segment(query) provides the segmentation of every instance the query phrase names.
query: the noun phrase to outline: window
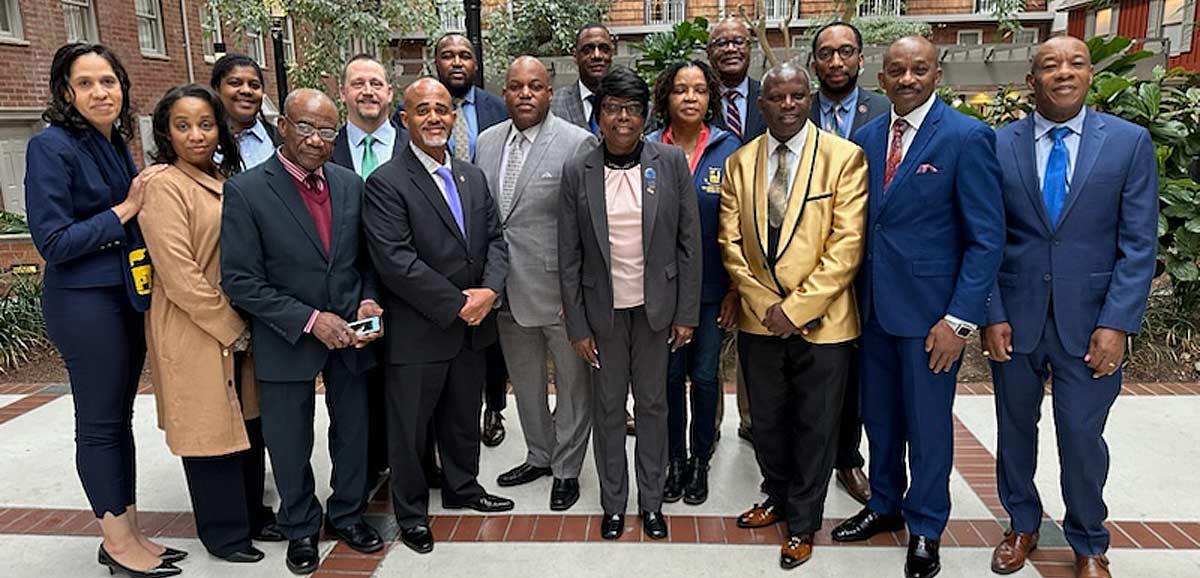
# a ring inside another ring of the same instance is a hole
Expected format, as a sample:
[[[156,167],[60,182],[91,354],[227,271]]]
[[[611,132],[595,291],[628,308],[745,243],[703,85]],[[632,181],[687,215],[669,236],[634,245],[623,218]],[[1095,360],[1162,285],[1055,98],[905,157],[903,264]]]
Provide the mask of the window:
[[[220,20],[220,16],[216,9],[207,3],[202,4],[200,9],[203,52],[205,60],[209,62],[215,61],[218,52],[224,52],[224,49],[218,50],[215,44],[224,44],[222,25]]]
[[[253,59],[261,66],[266,67],[267,63],[265,57],[265,46],[262,32],[257,29],[246,30],[246,55]]]
[[[139,46],[143,54],[166,55],[163,33],[161,10],[158,0],[135,0]]]
[[[22,34],[18,0],[0,0],[0,38],[15,39],[22,39]]]
[[[647,25],[666,24],[675,24],[683,21],[685,17],[685,4],[684,0],[645,0],[645,21]]]
[[[1113,17],[1113,9],[1110,7],[1095,12],[1095,20],[1093,36],[1112,36],[1116,23]]]
[[[67,42],[86,42],[97,43],[99,39],[91,0],[62,0],[62,7],[64,16]]]
[[[961,30],[957,32],[957,44],[965,46],[972,45],[978,45],[982,44],[982,30]]]
[[[437,9],[440,17],[441,27],[444,32],[465,32],[466,28],[462,2],[456,2],[444,1],[439,4]],[[512,7],[510,7],[510,13],[512,13]]]
[[[369,43],[361,37],[354,37],[344,44],[341,48],[341,55],[343,60],[347,60],[352,57],[359,54],[367,54],[377,59],[378,57],[378,46]]]
[[[764,15],[766,20],[773,21],[781,21],[787,17],[787,14],[791,0],[765,0],[765,8]],[[799,16],[799,9],[793,11],[793,17]]]
[[[293,20],[289,15],[285,21],[282,32],[282,42],[284,49],[284,56],[286,64],[293,65],[296,59],[294,29]]]
[[[1191,8],[1192,13],[1187,16],[1194,14],[1194,4],[1185,0],[1166,0],[1163,4],[1162,27],[1162,36],[1169,40],[1169,56],[1177,56],[1182,53],[1191,51],[1190,40],[1185,42],[1184,33],[1184,27],[1186,20],[1185,16]]]
[[[992,14],[995,10],[996,4],[996,0],[975,0],[975,12],[979,14]]]
[[[1021,28],[1013,37],[1013,42],[1016,44],[1037,44],[1039,41],[1039,30],[1035,28]]]
[[[860,0],[858,3],[858,12],[860,17],[879,16],[888,16],[901,15],[902,0]]]

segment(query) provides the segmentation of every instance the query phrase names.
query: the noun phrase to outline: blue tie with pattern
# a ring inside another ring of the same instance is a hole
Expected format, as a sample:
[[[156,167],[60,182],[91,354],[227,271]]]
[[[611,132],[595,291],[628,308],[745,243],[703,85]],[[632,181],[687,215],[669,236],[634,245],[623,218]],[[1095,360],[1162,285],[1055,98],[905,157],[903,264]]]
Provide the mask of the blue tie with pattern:
[[[1067,127],[1062,126],[1052,129],[1051,134],[1054,140],[1045,170],[1042,187],[1043,197],[1047,212],[1052,228],[1056,228],[1067,192],[1067,183],[1069,159],[1069,153],[1064,139],[1072,131]]]

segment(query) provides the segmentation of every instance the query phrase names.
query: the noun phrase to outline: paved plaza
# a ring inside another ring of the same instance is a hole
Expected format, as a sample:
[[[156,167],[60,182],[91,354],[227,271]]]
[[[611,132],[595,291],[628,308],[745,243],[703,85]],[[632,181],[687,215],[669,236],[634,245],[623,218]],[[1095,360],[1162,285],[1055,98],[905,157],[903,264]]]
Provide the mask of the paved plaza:
[[[333,541],[322,542],[322,565],[315,577],[462,578],[680,576],[902,577],[906,534],[882,535],[863,545],[830,545],[828,529],[860,507],[838,488],[831,486],[825,512],[826,520],[812,561],[788,573],[777,567],[781,530],[742,530],[734,527],[735,516],[760,499],[757,469],[750,445],[736,437],[737,418],[734,397],[727,393],[725,421],[712,466],[710,499],[703,505],[667,504],[671,539],[662,543],[643,541],[632,495],[626,533],[618,543],[600,542],[598,484],[591,456],[581,476],[582,499],[563,516],[549,509],[550,478],[516,488],[497,488],[495,476],[523,461],[525,450],[513,401],[506,410],[508,437],[498,448],[482,448],[481,481],[490,490],[517,501],[512,515],[460,515],[435,508],[433,527],[438,542],[432,554],[418,556],[397,542],[376,556],[361,555]],[[1200,461],[1194,429],[1200,414],[1200,384],[1127,385],[1111,414],[1106,432],[1113,463],[1106,494],[1113,534],[1112,571],[1118,578],[1196,578],[1200,576]],[[98,528],[75,473],[71,400],[65,385],[0,385],[0,577],[98,577],[108,575],[96,562]],[[951,483],[953,516],[943,540],[943,578],[988,577],[991,546],[999,540],[1007,521],[996,496],[994,398],[987,384],[961,384],[955,407],[955,470]],[[192,555],[179,565],[190,578],[291,577],[284,565],[285,544],[258,544],[268,557],[254,565],[231,565],[207,555],[196,538],[180,460],[168,452],[161,432],[156,428],[153,396],[138,396],[134,425],[138,448],[138,502],[146,532]],[[1065,511],[1058,487],[1057,452],[1046,398],[1037,479],[1047,511],[1036,561],[1014,577],[1071,577],[1071,557],[1058,522]],[[393,538],[396,532],[385,491],[372,500],[369,521]],[[328,495],[329,461],[325,441],[319,435],[314,455],[319,494]],[[328,425],[322,404],[318,403],[318,433]],[[276,499],[268,477],[268,499]]]

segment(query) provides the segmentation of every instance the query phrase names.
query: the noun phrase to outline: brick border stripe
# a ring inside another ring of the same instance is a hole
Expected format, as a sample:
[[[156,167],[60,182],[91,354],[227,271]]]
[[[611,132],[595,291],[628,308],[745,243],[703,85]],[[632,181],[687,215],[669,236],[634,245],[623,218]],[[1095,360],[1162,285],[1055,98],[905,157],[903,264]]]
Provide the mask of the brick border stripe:
[[[1193,396],[1200,395],[1200,382],[1194,383],[1172,382],[1162,382],[1158,383],[1124,383],[1120,395],[1125,396]],[[957,384],[956,395],[965,396],[994,395],[994,385],[990,382],[961,382]],[[1046,394],[1052,394],[1051,387],[1046,387]]]

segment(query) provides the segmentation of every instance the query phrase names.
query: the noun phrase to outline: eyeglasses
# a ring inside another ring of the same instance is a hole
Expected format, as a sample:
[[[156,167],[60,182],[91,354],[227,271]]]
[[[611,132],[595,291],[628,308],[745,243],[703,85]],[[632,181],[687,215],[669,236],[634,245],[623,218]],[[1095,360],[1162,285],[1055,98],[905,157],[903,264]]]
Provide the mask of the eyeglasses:
[[[604,113],[615,117],[620,115],[622,112],[627,113],[631,116],[641,117],[645,108],[640,102],[626,102],[624,103],[605,100],[601,105],[601,109]]]
[[[830,61],[835,53],[843,60],[847,60],[859,53],[859,49],[855,46],[851,45],[845,45],[836,49],[825,47],[819,49],[816,53],[816,58],[823,62]]]
[[[285,115],[282,117],[289,123],[296,128],[297,132],[302,138],[306,139],[310,138],[313,134],[317,134],[322,141],[328,142],[332,142],[336,139],[338,132],[336,129],[324,128],[318,128],[306,122],[296,122]]]
[[[732,44],[734,46],[739,48],[748,44],[750,40],[748,38],[741,36],[735,36],[737,37],[720,38],[711,40],[708,44],[709,48],[723,48]]]

